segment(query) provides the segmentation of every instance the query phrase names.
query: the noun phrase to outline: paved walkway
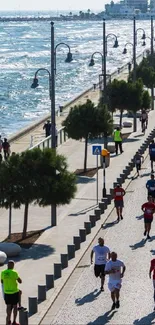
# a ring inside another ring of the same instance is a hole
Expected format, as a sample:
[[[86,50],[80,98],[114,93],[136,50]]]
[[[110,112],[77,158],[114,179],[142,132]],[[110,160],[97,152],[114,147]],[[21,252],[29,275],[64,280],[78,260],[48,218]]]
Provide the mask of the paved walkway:
[[[37,284],[45,284],[45,274],[53,273],[53,263],[60,262],[60,253],[66,253],[67,244],[72,244],[74,235],[79,235],[79,229],[83,227],[84,221],[89,220],[89,214],[94,211],[96,204],[95,198],[96,194],[96,189],[95,176],[91,180],[87,178],[79,178],[78,191],[76,197],[69,206],[61,207],[58,208],[58,226],[54,228],[48,228],[31,249],[27,251],[23,251],[20,258],[17,262],[16,267],[23,279],[23,283],[21,286],[23,293],[23,304],[27,306],[28,296],[37,296]],[[149,127],[145,136],[141,135],[140,131],[130,136],[126,143],[124,143],[124,154],[111,158],[111,164],[107,171],[107,188],[111,188],[113,183],[122,171],[135,152],[140,146],[150,129],[154,128],[155,111],[150,112]],[[84,143],[71,140],[59,148],[59,153],[68,154],[68,161],[70,170],[74,170],[83,166],[83,161]],[[53,299],[60,289],[62,285],[72,271],[80,256],[82,250],[76,254],[76,259],[74,259],[69,263],[69,267],[63,273],[63,277],[55,283],[55,289],[48,292],[48,300],[45,302],[39,305],[39,313],[30,319],[30,324],[37,324],[42,317],[49,306],[50,301]],[[29,229],[38,229],[50,225],[50,209],[48,208],[41,209],[37,207],[31,206],[29,213]],[[23,210],[21,209],[13,212],[13,232],[21,231],[23,220]],[[6,235],[6,231],[8,224],[8,215],[6,211],[1,214],[1,224],[3,224],[3,230],[1,230],[1,236]],[[3,299],[0,297],[0,324],[4,324],[5,312]],[[88,151],[88,166],[95,166],[95,159],[92,155],[91,150],[91,144],[89,144]],[[99,192],[101,198],[102,182],[102,169],[99,172]],[[81,244],[83,250],[85,247],[86,243]],[[95,234],[95,227],[91,235]],[[104,214],[102,219],[104,220],[106,214]],[[88,236],[88,241],[91,239]]]
[[[153,286],[148,274],[149,272],[150,260],[154,258],[155,252],[154,242],[155,238],[155,220],[152,225],[151,236],[151,240],[147,241],[143,235],[143,220],[141,206],[146,200],[147,195],[145,185],[150,173],[150,162],[148,158],[143,166],[141,173],[141,177],[131,182],[128,188],[125,198],[124,220],[118,224],[114,223],[116,219],[115,211],[112,212],[105,224],[103,229],[98,233],[90,248],[81,261],[65,287],[41,323],[41,325],[50,324],[58,324],[101,325],[121,325],[151,325],[155,324],[155,314],[153,311],[154,306],[153,299]],[[95,278],[93,272],[93,266],[90,266],[90,253],[92,246],[96,244],[99,236],[105,237],[105,244],[109,246],[111,250],[118,252],[118,258],[124,261],[126,268],[126,272],[123,279],[120,301],[120,309],[111,312],[111,302],[110,293],[107,286],[108,276],[106,277],[105,290],[102,294],[99,290],[100,286],[100,280]]]

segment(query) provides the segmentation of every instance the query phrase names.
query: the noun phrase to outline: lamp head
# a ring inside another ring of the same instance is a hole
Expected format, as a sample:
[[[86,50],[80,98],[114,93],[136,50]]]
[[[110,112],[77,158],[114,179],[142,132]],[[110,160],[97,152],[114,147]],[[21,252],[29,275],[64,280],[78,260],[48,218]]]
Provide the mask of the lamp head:
[[[127,49],[125,47],[122,53],[122,54],[126,54],[127,53]]]
[[[145,40],[146,38],[146,36],[145,31],[142,36],[142,40]]]
[[[39,86],[38,80],[39,79],[35,77],[33,80],[33,82],[31,86],[31,88],[35,89],[36,88]]]
[[[143,40],[142,46],[146,46],[146,42],[144,41]]]
[[[89,65],[90,67],[95,65],[95,62],[93,58],[91,58]]]
[[[67,55],[67,57],[65,61],[66,63],[70,63],[73,59],[72,57],[72,53],[70,52],[68,52]]]
[[[116,38],[113,48],[117,48],[119,46],[118,41]]]

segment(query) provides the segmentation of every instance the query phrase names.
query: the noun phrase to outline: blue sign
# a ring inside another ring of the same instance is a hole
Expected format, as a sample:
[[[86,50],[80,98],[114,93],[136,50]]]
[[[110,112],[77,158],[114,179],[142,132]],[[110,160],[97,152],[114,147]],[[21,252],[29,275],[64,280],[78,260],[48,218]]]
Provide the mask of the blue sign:
[[[97,145],[93,145],[92,148],[92,154],[95,155],[101,155],[102,147],[103,146]]]

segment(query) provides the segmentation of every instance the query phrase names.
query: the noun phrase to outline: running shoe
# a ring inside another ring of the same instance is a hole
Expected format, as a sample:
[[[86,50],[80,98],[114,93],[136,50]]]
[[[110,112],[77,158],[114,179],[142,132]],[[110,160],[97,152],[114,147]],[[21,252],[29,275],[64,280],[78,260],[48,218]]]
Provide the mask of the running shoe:
[[[28,309],[22,306],[20,307],[18,307],[18,311],[26,311]]]
[[[121,216],[121,220],[123,220],[123,216]]]
[[[119,308],[120,306],[120,302],[118,300],[116,303],[116,308]]]
[[[13,322],[12,325],[21,325],[19,323],[15,322]]]
[[[154,306],[154,310],[155,312],[155,308]]]
[[[104,291],[104,287],[102,287],[99,289],[103,292]]]
[[[148,235],[147,234],[147,239],[151,239],[152,238]]]
[[[120,218],[119,220],[119,216],[117,219],[117,222],[119,222]]]
[[[115,301],[112,306],[111,310],[114,310],[116,306]]]
[[[146,236],[146,229],[144,232],[144,236]]]

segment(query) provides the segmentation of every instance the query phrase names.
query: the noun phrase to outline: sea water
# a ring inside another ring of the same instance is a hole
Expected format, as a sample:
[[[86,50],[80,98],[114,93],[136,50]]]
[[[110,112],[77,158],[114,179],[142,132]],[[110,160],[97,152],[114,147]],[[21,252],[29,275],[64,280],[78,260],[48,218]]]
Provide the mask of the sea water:
[[[3,137],[8,136],[36,120],[50,111],[49,88],[49,83],[48,74],[44,72],[39,72],[39,86],[36,90],[31,88],[34,75],[37,69],[42,68],[50,69],[50,22],[36,21],[38,22],[0,22],[0,133]],[[64,63],[68,49],[64,46],[58,47],[56,58],[57,71],[56,76],[56,108],[66,103],[98,81],[98,76],[101,72],[101,56],[95,56],[95,66],[89,67],[90,58],[93,52],[98,51],[103,51],[103,32],[102,21],[55,21],[55,45],[61,42],[65,42],[70,46],[73,57],[72,63]],[[107,73],[111,72],[120,67],[127,62],[132,60],[133,46],[127,45],[128,52],[125,56],[122,53],[124,46],[127,42],[133,42],[133,22],[130,20],[112,20],[106,22],[106,34],[114,33],[118,36],[119,48],[113,48],[114,38],[108,37],[107,69]],[[136,27],[145,29],[146,35],[150,37],[150,21],[137,21]],[[137,34],[137,55],[141,53],[144,48],[142,45],[142,32],[140,29]],[[150,48],[150,39],[146,39],[146,48]],[[24,17],[34,13],[23,13]],[[10,14],[2,12],[0,16]]]

